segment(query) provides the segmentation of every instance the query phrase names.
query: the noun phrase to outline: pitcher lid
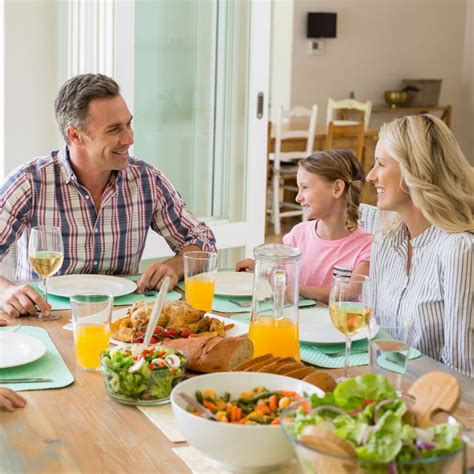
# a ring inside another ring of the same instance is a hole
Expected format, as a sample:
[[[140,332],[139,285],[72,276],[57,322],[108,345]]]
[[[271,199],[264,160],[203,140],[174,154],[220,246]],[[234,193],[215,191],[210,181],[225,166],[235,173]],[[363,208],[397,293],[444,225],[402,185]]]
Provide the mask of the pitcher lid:
[[[264,244],[254,248],[254,257],[261,260],[286,262],[293,261],[299,261],[301,257],[301,252],[297,248],[284,244]]]

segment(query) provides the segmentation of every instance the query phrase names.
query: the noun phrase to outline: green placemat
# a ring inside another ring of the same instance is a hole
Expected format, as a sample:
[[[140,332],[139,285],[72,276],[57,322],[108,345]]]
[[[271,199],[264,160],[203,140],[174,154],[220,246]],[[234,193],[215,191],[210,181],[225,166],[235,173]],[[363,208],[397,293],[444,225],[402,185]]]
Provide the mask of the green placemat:
[[[67,386],[74,382],[74,378],[62,358],[46,330],[41,328],[29,326],[23,326],[15,333],[29,335],[38,339],[46,345],[47,351],[41,358],[35,361],[21,366],[9,368],[0,369],[0,378],[41,377],[51,378],[53,382],[1,384],[1,386],[10,388],[16,391],[21,391],[47,389],[58,388]]]
[[[300,351],[301,359],[304,361],[320,367],[329,368],[340,368],[344,367],[345,355],[337,356],[330,356],[326,354],[344,351],[344,343],[320,345],[322,344],[300,343]],[[353,367],[355,366],[368,365],[369,361],[368,350],[368,339],[362,339],[364,340],[354,341],[351,346],[351,350],[358,351],[365,350],[368,352],[356,353],[351,354],[349,358],[349,366]],[[383,359],[378,361],[383,368],[394,371],[392,370],[397,365]],[[421,356],[421,352],[414,348],[410,349],[409,359],[413,359]],[[374,339],[388,338],[387,335],[379,333]]]
[[[156,299],[156,293],[149,296],[147,296],[135,292],[130,294],[114,298],[114,306],[129,305],[137,301],[151,301]],[[52,306],[52,310],[65,310],[70,308],[69,298],[48,294],[48,303]],[[173,300],[179,300],[182,296],[181,294],[175,291],[169,291],[166,299]],[[29,283],[40,295],[44,297],[44,292],[38,288],[39,283],[37,280]],[[123,277],[133,281],[137,282],[141,275],[134,275],[132,276]]]
[[[300,343],[300,355],[302,360],[317,366],[327,368],[340,368],[344,367],[344,355],[340,356],[329,356],[328,354],[344,351],[344,343],[324,344]],[[368,339],[364,339],[352,342],[351,349],[354,351],[360,351],[365,350],[367,352],[355,353],[350,356],[349,363],[350,366],[368,365],[369,360],[368,356]],[[378,360],[379,365],[388,370],[400,372],[399,367],[394,363],[386,359],[386,354]],[[246,313],[232,316],[230,318],[243,322],[250,323],[250,313]],[[414,359],[422,356],[420,351],[412,347],[410,350],[409,359]],[[392,339],[388,334],[380,332],[374,339]]]
[[[251,307],[252,297],[228,297],[219,295],[215,295],[213,299],[212,308],[213,311],[228,313],[248,313]],[[299,300],[299,307],[313,306],[317,304],[316,300],[301,298]],[[272,309],[272,305],[270,301],[261,306],[261,311],[268,311]],[[183,281],[178,284],[178,287],[184,291],[184,283]],[[234,303],[229,300],[242,302],[246,306],[243,307],[237,303]]]

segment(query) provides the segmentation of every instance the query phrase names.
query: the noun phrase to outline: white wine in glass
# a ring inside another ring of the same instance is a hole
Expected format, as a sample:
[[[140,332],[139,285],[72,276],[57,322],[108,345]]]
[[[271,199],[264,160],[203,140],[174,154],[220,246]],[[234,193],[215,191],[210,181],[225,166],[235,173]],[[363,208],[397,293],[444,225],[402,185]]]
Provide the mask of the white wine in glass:
[[[29,241],[29,257],[31,265],[34,271],[42,278],[44,290],[44,298],[47,303],[48,300],[48,279],[58,271],[62,265],[64,252],[63,247],[63,243],[61,233],[59,227],[49,226],[38,226],[32,228]],[[59,316],[52,313],[47,316],[39,312],[35,315],[31,316],[33,319],[50,320],[54,320],[59,319]]]
[[[345,352],[344,375],[340,377],[339,381],[349,378],[348,371],[352,339],[351,338],[356,334],[369,326],[372,310],[369,304],[369,289],[368,291],[369,280],[367,276],[361,275],[353,275],[349,277],[345,276],[336,276],[330,292],[329,303],[329,311],[332,322],[336,329],[345,336]]]

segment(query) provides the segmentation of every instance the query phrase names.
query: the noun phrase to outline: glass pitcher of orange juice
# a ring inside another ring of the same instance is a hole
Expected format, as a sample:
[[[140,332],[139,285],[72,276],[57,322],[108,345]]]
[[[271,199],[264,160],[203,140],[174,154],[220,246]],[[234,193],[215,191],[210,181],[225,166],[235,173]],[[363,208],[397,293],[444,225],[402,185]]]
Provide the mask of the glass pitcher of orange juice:
[[[270,352],[273,356],[285,357],[292,356],[300,361],[299,342],[298,318],[299,279],[300,251],[293,247],[281,244],[266,244],[254,248],[254,255],[256,260],[254,282],[251,318],[249,330],[249,337],[254,346],[254,358]]]

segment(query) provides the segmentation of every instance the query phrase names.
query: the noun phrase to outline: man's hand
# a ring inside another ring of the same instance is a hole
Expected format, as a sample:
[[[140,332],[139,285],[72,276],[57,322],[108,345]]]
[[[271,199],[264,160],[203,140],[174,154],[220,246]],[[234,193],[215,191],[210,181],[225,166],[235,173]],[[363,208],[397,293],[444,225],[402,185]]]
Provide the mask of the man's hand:
[[[23,408],[26,404],[26,400],[12,390],[7,388],[0,388],[0,406],[6,409],[7,411],[12,412],[17,408]]]
[[[15,318],[22,316],[33,315],[37,313],[37,306],[44,315],[49,315],[51,311],[51,306],[29,285],[25,285],[17,286],[13,285],[1,290],[0,296],[0,308],[7,316]]]
[[[169,275],[170,279],[169,290],[173,289],[179,281],[179,276],[174,266],[167,263],[158,263],[150,266],[146,269],[137,283],[137,293],[143,293],[146,289],[151,290],[160,288],[164,278]]]

